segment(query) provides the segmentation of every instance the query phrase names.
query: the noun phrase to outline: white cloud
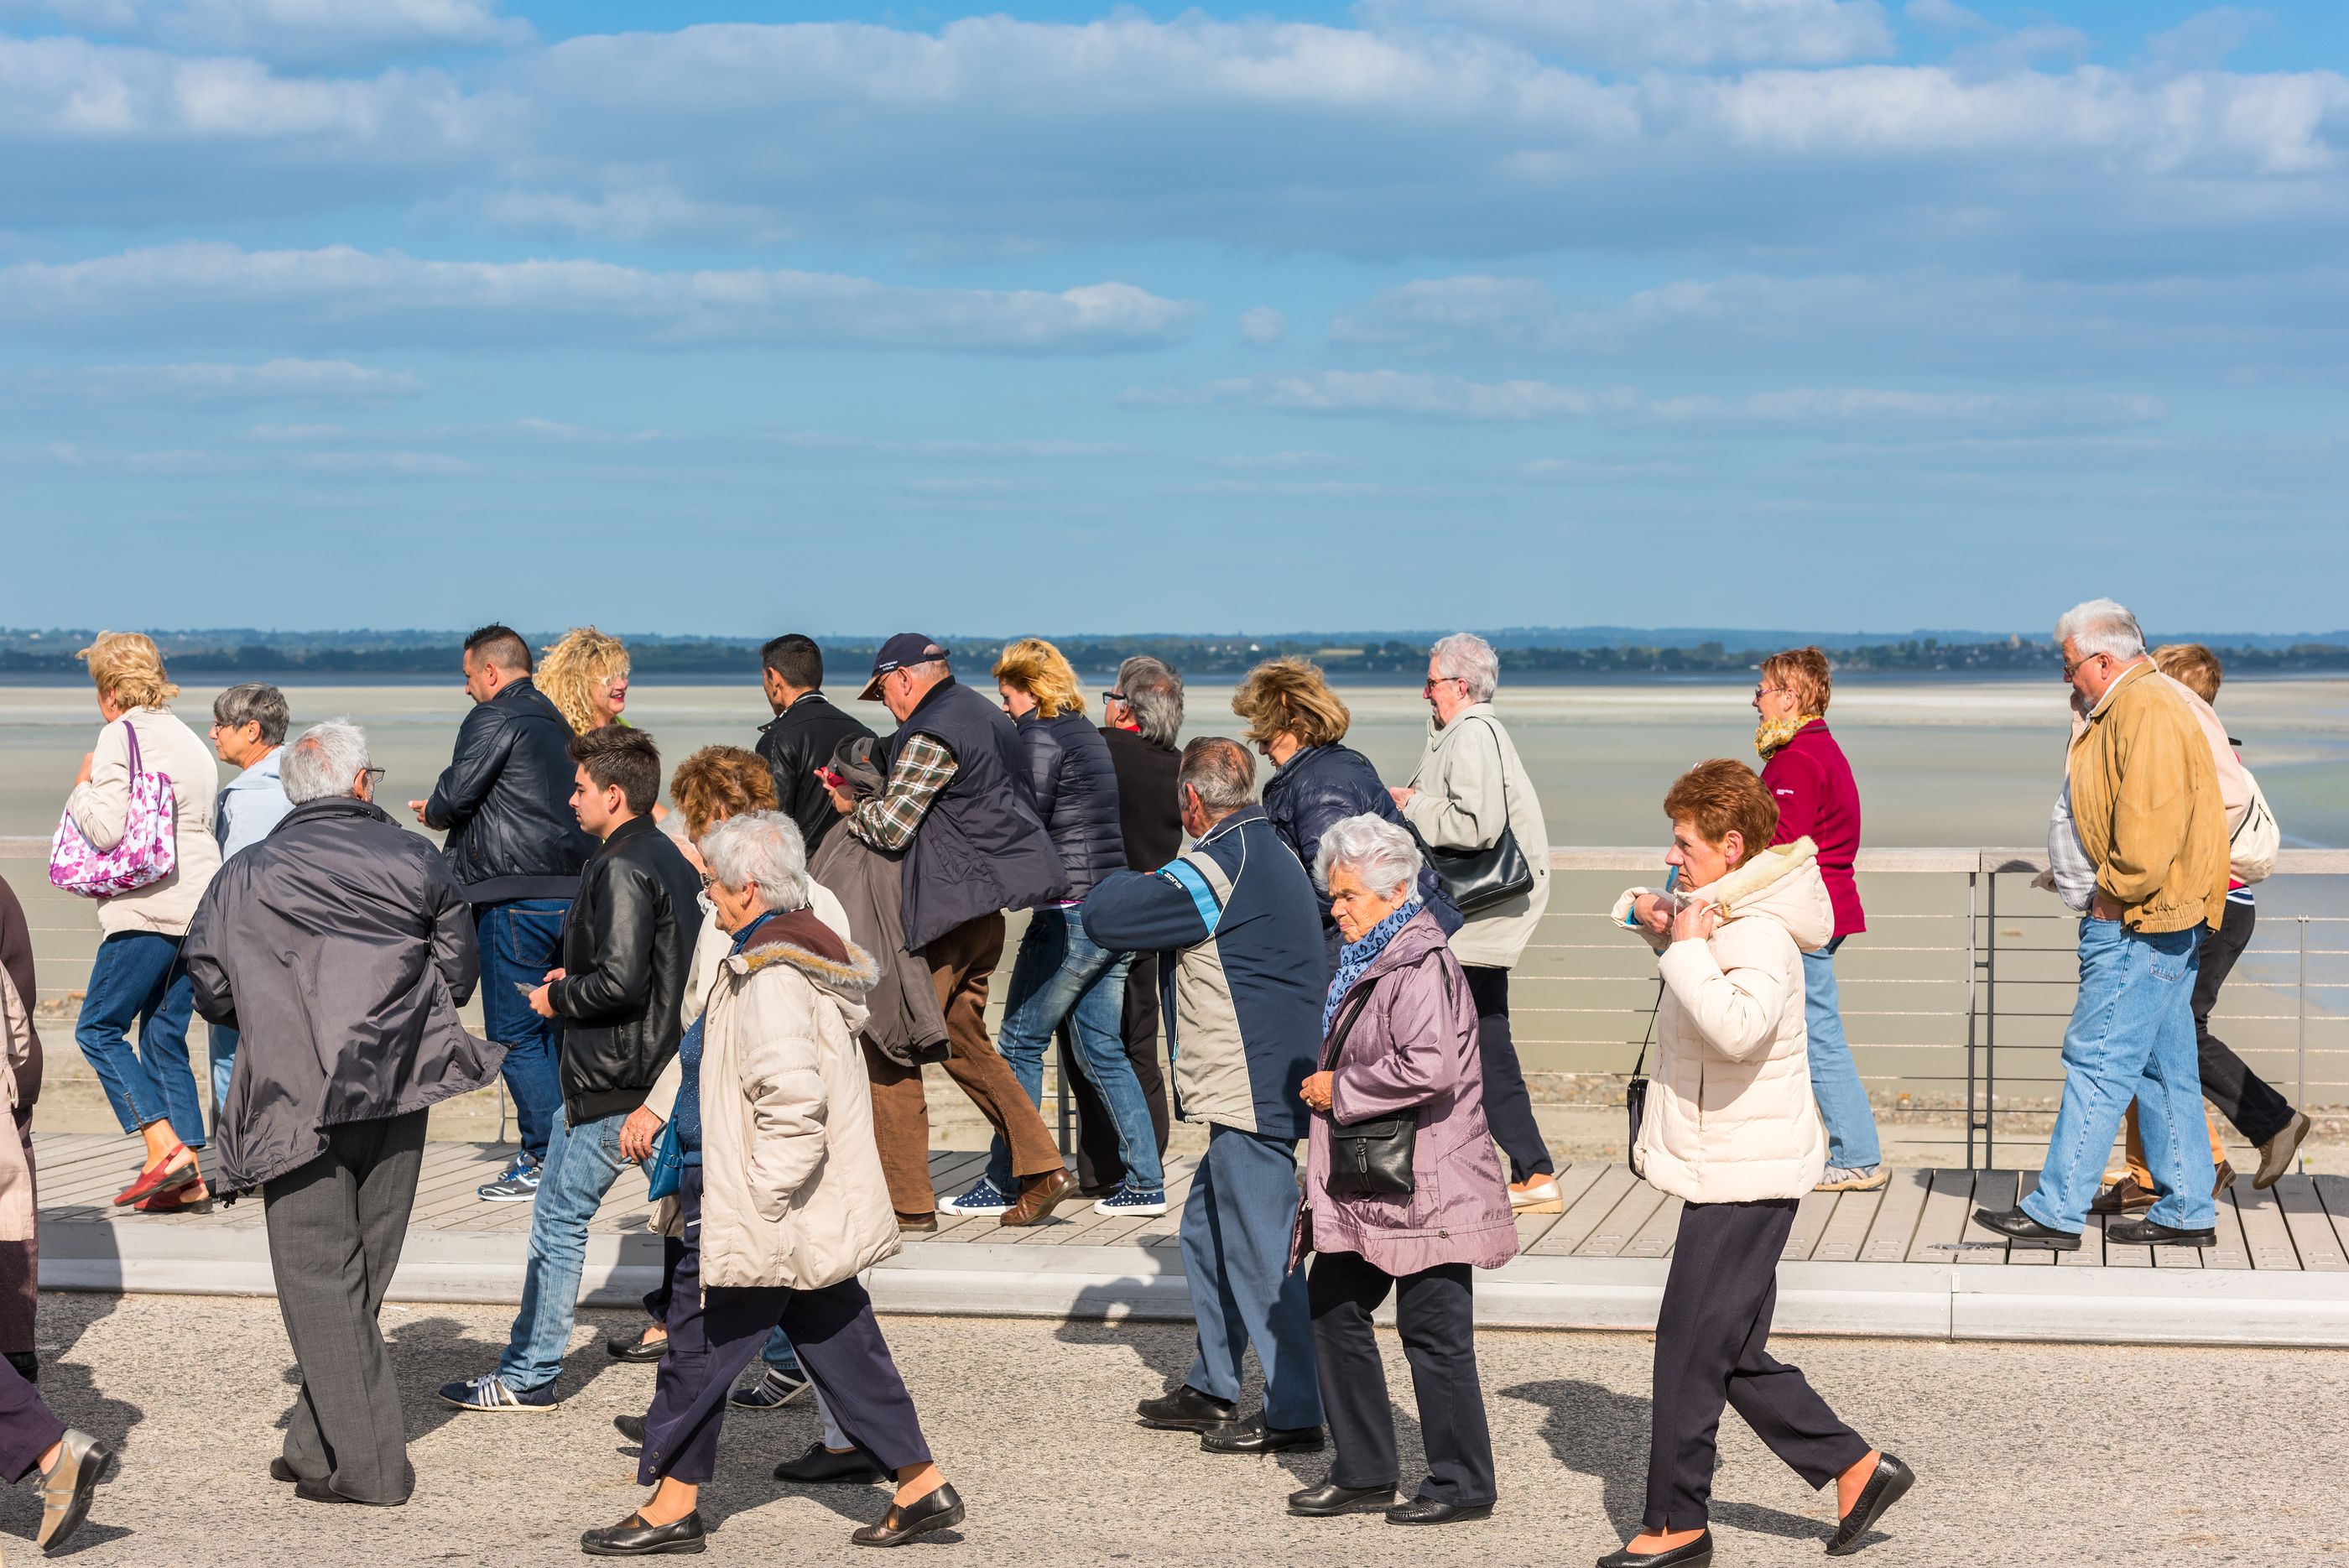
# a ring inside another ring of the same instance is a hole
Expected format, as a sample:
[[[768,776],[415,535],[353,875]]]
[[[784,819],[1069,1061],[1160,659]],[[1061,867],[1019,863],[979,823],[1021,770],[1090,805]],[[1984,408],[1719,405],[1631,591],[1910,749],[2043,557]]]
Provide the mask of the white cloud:
[[[1269,348],[1276,346],[1282,340],[1286,330],[1286,317],[1279,311],[1261,306],[1249,309],[1240,317],[1238,326],[1243,340],[1257,348]]]
[[[2163,402],[2151,397],[2106,394],[2039,396],[1996,393],[1934,393],[1879,389],[1798,389],[1758,393],[1733,400],[1701,395],[1666,399],[1651,405],[1653,415],[1663,421],[1886,429],[1938,435],[1984,433],[2049,434],[2141,426],[2158,421],[2167,415]]]
[[[2153,36],[2147,42],[2147,53],[2158,65],[2176,69],[2215,68],[2260,32],[2272,26],[2274,20],[2264,12],[2230,5],[2222,5],[2196,14],[2175,27]]]
[[[519,47],[535,36],[528,22],[499,16],[496,0],[0,0],[0,14],[47,12],[65,25],[91,32],[155,40],[177,47],[218,51],[312,63],[454,46]]]
[[[1497,36],[1511,38],[1562,58],[1619,70],[1655,66],[1702,67],[1782,64],[1817,66],[1889,56],[1894,45],[1878,0],[1389,0],[1373,13],[1391,17],[1423,15]]]
[[[113,395],[180,397],[204,400],[251,401],[381,400],[422,392],[425,383],[411,372],[368,368],[344,360],[279,358],[258,364],[197,363],[94,367],[78,377],[88,389]]]
[[[1350,312],[1341,312],[1332,320],[1331,341],[1346,345],[1381,347],[1402,346],[1423,351],[1452,349],[1466,345],[1510,345],[1532,348],[1554,347],[1563,323],[1548,286],[1537,279],[1472,275],[1437,279],[1416,280],[1384,292]]]
[[[1212,381],[1195,389],[1133,389],[1122,400],[1139,406],[1249,406],[1313,413],[1404,415],[1480,421],[1514,421],[1588,415],[1624,410],[1633,405],[1633,394],[1618,389],[1596,390],[1533,380],[1480,383],[1454,375],[1377,369],[1275,373]]]
[[[913,287],[846,275],[771,270],[655,272],[596,261],[444,262],[337,246],[308,251],[247,251],[230,244],[191,242],[69,263],[20,263],[0,268],[0,307],[16,329],[83,337],[129,331],[201,337],[227,328],[243,337],[284,335],[467,344],[486,341],[671,345],[722,343],[807,344],[1003,353],[1087,353],[1154,347],[1183,337],[1199,307],[1113,281],[1050,292]]]
[[[332,451],[305,454],[293,460],[296,468],[325,473],[430,478],[467,476],[476,472],[474,463],[442,453],[406,451]]]
[[[1994,25],[1980,14],[1951,0],[1908,0],[1903,14],[1911,23],[1946,33],[1959,34],[1994,31]]]

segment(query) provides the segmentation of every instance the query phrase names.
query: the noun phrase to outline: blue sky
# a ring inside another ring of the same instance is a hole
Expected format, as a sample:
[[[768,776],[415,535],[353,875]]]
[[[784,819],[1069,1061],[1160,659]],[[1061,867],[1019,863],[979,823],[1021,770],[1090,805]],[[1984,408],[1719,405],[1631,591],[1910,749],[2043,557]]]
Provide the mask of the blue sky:
[[[737,635],[781,629],[1202,630],[1557,624],[2039,628],[2076,598],[2112,592],[2158,627],[2332,630],[2349,574],[2349,6],[1860,0],[1368,0],[1250,7],[502,4],[495,0],[0,0],[0,624],[450,626],[489,619]]]

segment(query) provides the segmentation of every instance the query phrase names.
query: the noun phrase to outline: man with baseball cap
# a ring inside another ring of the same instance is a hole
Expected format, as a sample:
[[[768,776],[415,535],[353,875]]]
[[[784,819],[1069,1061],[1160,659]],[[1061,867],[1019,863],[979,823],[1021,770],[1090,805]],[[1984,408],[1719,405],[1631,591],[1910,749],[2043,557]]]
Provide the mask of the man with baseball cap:
[[[1004,909],[1030,908],[1066,898],[1070,881],[1029,794],[1013,723],[995,703],[954,680],[945,647],[922,634],[901,632],[882,644],[861,700],[884,701],[900,725],[885,742],[888,777],[882,792],[858,804],[834,793],[850,832],[880,852],[901,855],[905,947],[928,964],[949,1033],[947,1070],[1010,1147],[1016,1191],[1001,1194],[1000,1208],[960,1207],[959,1212],[996,1212],[1006,1226],[1040,1224],[1076,1187],[1042,1118],[989,1040],[983,1021],[987,986],[1005,945]],[[885,1146],[899,1139],[926,1148],[927,1114],[918,1068],[885,1070],[872,1068],[876,1134]]]

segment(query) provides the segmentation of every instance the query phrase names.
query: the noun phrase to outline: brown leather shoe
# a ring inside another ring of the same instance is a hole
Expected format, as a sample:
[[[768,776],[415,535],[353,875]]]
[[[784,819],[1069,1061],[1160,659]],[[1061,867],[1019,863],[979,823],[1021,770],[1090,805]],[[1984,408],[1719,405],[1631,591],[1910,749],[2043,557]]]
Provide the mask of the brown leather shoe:
[[[2137,1182],[2133,1177],[2124,1176],[2092,1200],[2089,1211],[2102,1215],[2137,1213],[2151,1208],[2158,1199],[2157,1193]],[[2230,1186],[2236,1175],[2230,1164],[2222,1161],[2216,1168],[2213,1193],[2214,1199],[2223,1196]]]
[[[1076,1180],[1064,1168],[1021,1179],[1017,1203],[999,1217],[999,1224],[1006,1226],[1033,1226],[1048,1220],[1059,1203],[1075,1195]]]

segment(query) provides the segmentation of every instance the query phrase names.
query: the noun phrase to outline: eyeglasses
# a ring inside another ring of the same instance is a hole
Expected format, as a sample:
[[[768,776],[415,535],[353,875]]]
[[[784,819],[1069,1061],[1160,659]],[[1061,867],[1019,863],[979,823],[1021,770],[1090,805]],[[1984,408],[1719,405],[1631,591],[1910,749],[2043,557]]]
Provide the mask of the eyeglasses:
[[[1756,700],[1767,695],[1788,693],[1793,689],[1779,687],[1770,687],[1757,684],[1754,690],[1754,695]]]
[[[2066,661],[2064,666],[2062,679],[2067,683],[2073,680],[2080,670],[2092,660],[2111,657],[2099,651],[2086,655],[2077,661]]]
[[[1100,693],[1104,702],[1128,703],[1130,700],[1121,690],[1108,690]]]
[[[1424,681],[1422,688],[1422,695],[1432,696],[1436,686],[1443,683],[1451,682],[1461,684],[1464,688],[1464,678],[1450,677],[1436,677]]]
[[[378,785],[388,773],[388,769],[381,766],[370,766],[363,770],[363,775],[367,781],[370,791]]]

